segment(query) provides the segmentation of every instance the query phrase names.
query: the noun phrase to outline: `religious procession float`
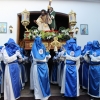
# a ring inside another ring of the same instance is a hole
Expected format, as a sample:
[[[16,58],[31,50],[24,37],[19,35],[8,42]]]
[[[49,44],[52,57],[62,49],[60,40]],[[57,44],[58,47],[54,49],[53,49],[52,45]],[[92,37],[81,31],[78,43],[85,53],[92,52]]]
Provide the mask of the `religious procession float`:
[[[25,9],[21,14],[21,22],[24,27],[25,27],[26,31],[24,33],[24,38],[22,42],[20,42],[20,46],[24,48],[25,50],[29,50],[31,49],[33,42],[34,44],[34,39],[36,36],[40,36],[41,37],[43,42],[46,47],[47,50],[54,49],[54,51],[58,51],[56,50],[59,48],[64,44],[65,44],[65,42],[71,38],[73,38],[73,33],[78,32],[78,28],[76,27],[75,29],[74,26],[75,26],[77,22],[76,21],[76,13],[72,11],[68,14],[69,18],[69,24],[70,28],[63,27],[63,26],[61,27],[57,30],[45,30],[47,31],[43,30],[39,30],[38,27],[32,26],[30,29],[26,28],[30,23],[30,12]],[[51,0],[49,2],[49,8],[51,5]]]

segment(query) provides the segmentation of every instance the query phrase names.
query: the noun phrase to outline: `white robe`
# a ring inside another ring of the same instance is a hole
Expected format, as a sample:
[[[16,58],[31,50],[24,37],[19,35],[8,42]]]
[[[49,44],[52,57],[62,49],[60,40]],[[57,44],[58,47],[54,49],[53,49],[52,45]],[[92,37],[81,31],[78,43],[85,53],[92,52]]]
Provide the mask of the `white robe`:
[[[34,64],[34,63],[31,64],[30,73],[30,90],[34,90],[34,81],[33,72],[34,68],[33,70]]]
[[[71,57],[71,56],[66,54],[65,58],[66,56],[66,60],[67,59],[71,60],[76,61],[76,65],[77,73],[77,96],[79,96],[79,86],[80,88],[79,83],[79,78],[78,71],[80,64],[80,56],[76,57]],[[61,89],[61,93],[64,94],[65,94],[65,79],[66,75],[65,77],[66,73],[66,65],[65,63],[64,69],[63,73],[64,71],[63,75]],[[65,62],[66,62],[66,61],[65,60]]]
[[[4,100],[16,100],[14,94],[12,86],[11,78],[10,75],[8,63],[12,62],[18,59],[17,58],[16,54],[12,55],[14,56],[9,57],[6,50],[4,48],[3,53],[3,58],[6,65],[5,68],[4,82]],[[17,100],[19,98],[18,96]]]
[[[31,82],[31,87],[29,88],[34,89],[35,100],[36,99],[47,100],[50,96],[50,95],[46,97],[43,97],[43,96],[39,82],[38,75],[37,66],[36,61],[40,61],[36,59],[35,59],[32,52],[31,52],[33,59],[33,63],[31,67],[31,71],[32,69],[30,78]],[[47,62],[47,59],[43,59],[45,60],[40,60],[43,62]],[[31,79],[32,79],[32,80],[31,81]]]

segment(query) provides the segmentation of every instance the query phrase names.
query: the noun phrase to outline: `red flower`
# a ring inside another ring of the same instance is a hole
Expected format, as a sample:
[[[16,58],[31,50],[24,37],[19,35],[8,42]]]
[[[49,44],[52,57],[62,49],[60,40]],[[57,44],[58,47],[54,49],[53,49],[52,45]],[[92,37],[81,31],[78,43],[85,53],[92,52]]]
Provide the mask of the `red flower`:
[[[53,30],[48,30],[44,32],[53,32],[57,33],[58,31],[57,30],[51,31]]]

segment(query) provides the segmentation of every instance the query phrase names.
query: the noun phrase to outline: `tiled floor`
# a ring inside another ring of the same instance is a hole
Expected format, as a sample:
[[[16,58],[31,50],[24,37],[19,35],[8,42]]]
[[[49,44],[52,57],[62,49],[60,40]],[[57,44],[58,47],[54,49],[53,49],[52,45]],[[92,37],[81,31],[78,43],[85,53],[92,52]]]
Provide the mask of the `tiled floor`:
[[[29,85],[30,84],[26,84],[25,88],[23,89],[21,93],[21,97],[33,97],[33,94],[31,90],[30,92]],[[60,87],[56,86],[58,85],[52,85],[51,83],[51,95],[54,96],[60,96],[61,95],[60,92]],[[85,92],[84,92],[80,89],[79,93],[80,91],[80,95],[83,95],[87,93]]]

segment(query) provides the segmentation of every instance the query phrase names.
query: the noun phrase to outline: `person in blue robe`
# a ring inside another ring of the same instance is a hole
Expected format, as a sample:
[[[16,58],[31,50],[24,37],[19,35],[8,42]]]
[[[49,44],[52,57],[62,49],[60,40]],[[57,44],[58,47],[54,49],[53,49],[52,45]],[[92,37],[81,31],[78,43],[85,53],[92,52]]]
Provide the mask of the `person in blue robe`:
[[[83,61],[82,52],[84,51],[85,47],[85,45],[83,49],[81,52],[80,62],[79,73],[79,80],[80,88],[82,88],[82,69]]]
[[[65,69],[66,67],[65,72],[65,77],[64,75],[65,81],[65,91],[64,95],[67,97],[75,97],[79,96],[79,78],[78,71],[80,64],[81,49],[81,47],[76,45],[76,42],[72,37],[68,42],[67,46],[66,55],[63,56],[66,58],[65,65],[66,66]]]
[[[20,78],[20,74],[18,62],[18,59],[22,59],[22,57],[19,50],[19,46],[16,44],[14,40],[10,38],[6,44],[6,45],[3,51],[3,59],[5,64],[5,68],[4,83],[4,100],[15,100],[19,98],[20,98],[21,86]]]
[[[2,58],[1,64],[2,72],[1,85],[1,93],[4,93],[4,78],[5,68],[5,64]]]
[[[1,49],[2,51],[2,46],[0,46],[0,99],[1,97],[1,90],[2,78],[2,67],[1,66],[2,56]]]
[[[65,47],[66,46],[62,45],[59,51],[58,58],[59,63],[58,61],[58,67],[57,76],[58,86],[60,86],[61,88],[62,84],[62,80],[64,68],[64,60],[66,60],[62,58],[62,54],[63,55],[65,51]]]
[[[31,50],[29,61],[30,59],[31,64],[30,73],[30,90],[33,91],[34,89],[34,79],[33,74],[34,66],[33,59],[32,55],[33,55]]]
[[[51,74],[51,83],[53,84],[57,84],[57,75],[58,63],[58,52],[55,52],[55,55],[52,60],[53,60],[53,62]]]
[[[47,63],[50,57],[50,56],[49,52],[46,52],[46,49],[43,43],[42,42],[41,38],[37,36],[34,41],[32,48],[31,53],[33,60],[33,65],[32,63],[33,67],[33,73],[31,77],[30,76],[30,81],[32,76],[34,79],[33,78],[33,83],[34,93],[35,99],[47,100],[50,96],[51,95],[50,92],[50,87],[49,76],[49,72]]]
[[[98,41],[94,40],[93,43],[92,49],[89,53],[90,60],[89,73],[89,77],[88,90],[88,94],[93,97],[100,98],[100,45]]]
[[[91,51],[92,49],[92,42],[88,41],[90,42],[87,42],[87,45],[86,45],[84,50],[82,52],[82,56],[84,60],[83,59],[82,72],[82,88],[84,89],[88,89],[88,77],[89,63],[89,58],[87,52]]]
[[[79,84],[81,89],[83,89],[82,86],[82,73],[83,75],[82,70],[83,63],[84,59],[83,61],[82,55],[80,58],[80,62],[79,73]]]
[[[24,89],[25,83],[26,81],[27,83],[26,79],[27,81],[26,77],[27,79],[25,67],[23,63],[25,62],[24,49],[20,47],[18,48],[20,48],[20,52],[23,59],[20,61],[20,59],[18,63],[20,68],[21,79],[22,89]]]
[[[66,65],[66,58],[61,59],[63,58],[61,57],[64,55],[65,55],[68,48],[69,41],[68,39],[64,45],[63,44],[64,49],[61,53],[60,56],[61,54],[60,58],[61,60],[62,59],[62,64],[63,65],[61,65],[63,70],[62,71],[62,76],[61,79],[62,77],[61,88],[61,93],[63,96],[64,98],[65,90],[65,80],[66,68],[65,63]]]
[[[27,69],[27,65],[25,65],[29,62],[29,58],[25,53],[25,52],[24,48],[21,48],[21,54],[23,58],[24,71],[24,76],[25,82],[29,82],[28,81]]]

